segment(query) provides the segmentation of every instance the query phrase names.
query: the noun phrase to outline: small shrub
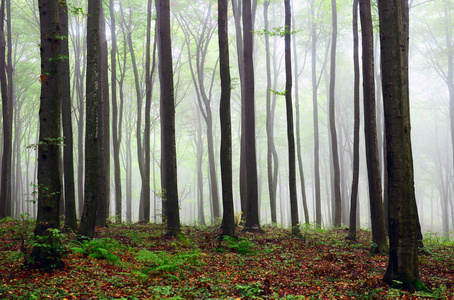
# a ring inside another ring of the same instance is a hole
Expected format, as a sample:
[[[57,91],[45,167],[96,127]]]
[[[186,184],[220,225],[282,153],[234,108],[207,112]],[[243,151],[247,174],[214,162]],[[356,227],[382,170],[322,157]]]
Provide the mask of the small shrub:
[[[197,251],[191,252],[184,252],[173,254],[168,253],[163,251],[152,252],[147,250],[140,250],[137,254],[137,259],[142,262],[145,266],[139,271],[143,274],[149,275],[156,274],[165,274],[168,278],[173,279],[179,281],[186,279],[182,270],[189,265],[201,265],[199,258],[201,254]],[[172,274],[170,274],[174,272],[178,272],[180,276],[179,277]]]
[[[105,259],[112,263],[118,262],[119,257],[113,254],[112,251],[119,246],[118,242],[115,240],[107,238],[103,238],[101,239],[92,239],[80,241],[73,241],[78,246],[69,248],[76,254],[81,254],[85,257],[90,257],[96,259]]]
[[[227,244],[228,248],[237,252],[240,254],[246,255],[247,254],[251,254],[256,253],[254,249],[256,245],[252,242],[244,238],[236,238],[228,236],[224,236],[223,239]]]

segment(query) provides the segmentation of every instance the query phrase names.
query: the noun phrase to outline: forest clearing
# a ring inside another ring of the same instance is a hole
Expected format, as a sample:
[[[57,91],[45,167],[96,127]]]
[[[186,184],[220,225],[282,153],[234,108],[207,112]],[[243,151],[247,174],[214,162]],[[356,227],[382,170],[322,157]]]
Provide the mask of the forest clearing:
[[[356,243],[346,242],[347,229],[331,230],[316,229],[308,225],[302,230],[303,239],[292,238],[291,231],[276,227],[263,227],[265,233],[248,233],[238,228],[238,240],[228,239],[219,244],[218,238],[221,232],[218,227],[200,227],[186,226],[182,228],[183,234],[178,238],[167,237],[165,226],[156,224],[112,225],[96,228],[96,238],[84,244],[76,242],[74,233],[63,233],[62,247],[64,267],[50,272],[34,269],[24,268],[24,260],[30,252],[34,222],[5,219],[0,225],[0,298],[13,299],[217,299],[424,299],[452,299],[454,295],[454,243],[443,243],[443,239],[433,234],[425,237],[425,254],[419,256],[421,281],[432,291],[411,293],[389,287],[382,279],[387,266],[387,255],[369,255],[371,236],[369,231],[359,230]]]

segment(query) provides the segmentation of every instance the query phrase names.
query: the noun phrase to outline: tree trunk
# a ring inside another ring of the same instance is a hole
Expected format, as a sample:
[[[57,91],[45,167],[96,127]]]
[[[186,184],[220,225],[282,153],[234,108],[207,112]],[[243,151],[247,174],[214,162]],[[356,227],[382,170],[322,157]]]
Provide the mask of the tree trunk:
[[[232,184],[233,186],[232,171],[232,145],[230,99],[231,95],[231,83],[228,44],[228,0],[218,0],[218,28],[219,50],[221,86],[220,111],[221,133],[221,146],[220,155],[221,165],[222,187],[223,216],[222,225],[222,235],[235,236],[234,209]]]
[[[316,73],[317,51],[317,31],[315,15],[315,1],[313,0],[311,3],[311,16],[312,20],[311,33],[312,48],[311,55],[312,56],[311,61],[312,68],[311,72],[312,76],[312,89],[313,111],[314,137],[314,170],[315,192],[315,218],[316,226],[320,228],[322,223],[321,206],[320,174],[319,141],[318,111],[318,105],[317,94],[318,86]]]
[[[85,111],[84,112],[85,106],[84,85],[83,81],[85,78],[86,69],[85,56],[85,44],[81,45],[79,36],[83,35],[80,30],[83,25],[79,23],[79,19],[77,17],[75,22],[76,32],[73,36],[78,37],[73,39],[73,43],[75,63],[74,76],[76,83],[76,88],[78,107],[78,113],[79,117],[77,126],[78,130],[77,157],[77,176],[78,186],[77,184],[78,210],[79,216],[81,217],[83,213],[84,195],[84,143]],[[81,38],[86,42],[86,36]]]
[[[120,144],[118,136],[118,120],[117,95],[117,71],[116,73],[117,65],[116,57],[117,53],[116,21],[115,17],[114,0],[110,0],[110,15],[111,19],[110,24],[112,44],[111,53],[111,83],[112,127],[113,147],[114,169],[115,195],[115,208],[116,222],[121,224],[122,216],[122,193],[121,180],[120,157]]]
[[[100,87],[102,96],[99,100],[98,120],[99,156],[99,194],[100,200],[98,201],[97,224],[103,226],[107,225],[107,220],[109,216],[110,204],[110,127],[109,98],[108,65],[108,54],[105,23],[104,9],[101,1],[100,10],[100,60],[99,64],[100,68]]]
[[[307,197],[305,183],[305,179],[303,165],[301,145],[300,122],[300,116],[299,83],[299,76],[301,72],[298,72],[298,59],[296,43],[295,38],[293,44],[294,60],[294,71],[295,77],[294,81],[295,91],[295,98],[296,136],[296,150],[298,162],[298,166],[300,177],[301,190],[305,224],[309,224],[310,222],[307,201]],[[293,28],[296,32],[296,26],[294,20],[294,16],[292,15]]]
[[[8,86],[6,68],[6,45],[4,25],[5,17],[5,0],[2,0],[0,10],[0,82],[2,98],[3,124],[3,149],[1,173],[0,209],[0,218],[3,218],[12,214],[11,205],[11,170],[12,148],[12,100],[10,97]]]
[[[274,225],[277,221],[276,208],[276,192],[277,182],[276,173],[278,166],[276,161],[277,156],[273,155],[276,151],[273,137],[274,133],[274,110],[272,109],[271,94],[271,73],[270,50],[269,34],[265,34],[266,67],[267,77],[266,100],[266,122],[267,144],[267,163],[268,185],[271,214],[271,220]],[[264,1],[264,20],[265,30],[269,31],[268,12],[268,8],[270,4],[270,1]]]
[[[333,177],[334,191],[334,227],[341,227],[341,217],[342,213],[340,183],[340,172],[337,139],[335,109],[335,76],[336,58],[337,36],[337,11],[336,0],[331,0],[332,8],[332,37],[331,54],[330,75],[329,98],[329,122],[331,139],[334,179]]]
[[[388,248],[384,223],[380,166],[378,153],[377,130],[374,77],[373,33],[370,0],[360,0],[360,13],[362,33],[362,54],[363,76],[364,118],[365,141],[366,151],[366,159],[368,175],[372,230],[373,241],[376,245],[376,251],[379,253],[388,253]]]
[[[100,164],[98,154],[99,156],[98,148],[100,143],[98,133],[98,101],[102,96],[101,88],[99,85],[100,69],[99,65],[100,45],[99,18],[100,20],[100,1],[97,0],[88,2],[87,40],[87,65],[86,88],[86,125],[85,148],[85,188],[84,193],[85,197],[82,217],[79,232],[82,236],[93,237],[97,211],[97,205],[99,194],[98,183],[99,185],[99,174],[98,169]]]
[[[202,133],[202,126],[200,120],[199,114],[197,118],[196,141],[197,163],[197,179],[198,211],[199,225],[206,225],[205,217],[204,212],[204,205],[203,201],[204,195],[203,170],[203,155],[204,151]]]
[[[296,181],[296,164],[295,141],[293,124],[292,83],[292,72],[291,49],[291,11],[290,0],[285,0],[285,55],[286,84],[285,87],[286,111],[287,119],[287,131],[288,145],[289,175],[290,207],[292,234],[295,236],[300,236],[301,234],[299,227]]]
[[[245,133],[245,116],[244,112],[245,90],[244,58],[244,44],[242,30],[241,26],[242,12],[242,0],[232,0],[232,9],[234,17],[235,22],[236,36],[236,43],[237,51],[240,86],[241,94],[240,92],[241,112],[241,122],[240,151],[240,170],[239,175],[240,193],[241,207],[242,217],[245,218],[247,214],[247,177],[246,172]]]
[[[145,123],[144,134],[144,161],[143,172],[144,176],[142,182],[144,219],[146,222],[150,222],[150,202],[151,198],[150,183],[150,167],[151,159],[150,138],[151,124],[150,120],[152,95],[153,91],[153,77],[155,69],[156,38],[154,39],[153,56],[152,64],[150,61],[151,59],[151,29],[152,7],[152,1],[148,0],[147,9],[147,31],[146,54],[146,64],[145,68],[146,74],[146,93],[145,114],[144,118]],[[151,63],[153,67],[150,67]]]
[[[408,84],[408,50],[404,26],[403,15],[408,16],[408,6],[404,5],[401,0],[383,0],[378,3],[380,23],[381,56],[383,77],[382,81],[384,101],[388,179],[389,183],[388,189],[389,205],[389,233],[390,247],[388,268],[384,277],[385,282],[391,285],[397,281],[401,282],[404,289],[417,290],[424,288],[419,278],[417,212],[414,188],[413,166],[410,129],[410,118]]]
[[[161,125],[164,130],[162,132],[164,142],[161,147],[161,153],[165,153],[164,164],[160,167],[165,169],[165,193],[167,226],[167,234],[173,236],[180,234],[180,223],[178,193],[175,134],[175,106],[174,93],[172,55],[170,32],[170,13],[169,0],[156,0],[159,44],[159,67],[161,94]]]
[[[40,0],[38,3],[39,7],[41,40],[40,48],[41,56],[41,94],[39,118],[40,122],[40,129],[38,149],[38,215],[35,230],[35,238],[41,237],[40,242],[33,249],[31,255],[33,262],[32,266],[47,269],[52,269],[62,266],[61,253],[53,247],[45,247],[40,245],[61,243],[49,229],[60,229],[59,207],[62,188],[61,183],[61,171],[60,167],[61,159],[60,149],[61,145],[60,109],[61,85],[61,48],[59,16],[59,2],[49,0]]]
[[[261,231],[259,221],[257,175],[256,146],[255,125],[255,103],[253,56],[253,37],[252,33],[253,29],[252,23],[251,4],[251,0],[243,0],[243,15],[244,67],[245,84],[244,99],[245,135],[245,144],[247,184],[247,208],[245,230],[250,231]]]
[[[132,15],[130,14],[129,18],[129,22],[127,23],[124,16],[123,9],[121,9],[121,13],[123,18],[123,23],[125,24],[127,32],[127,43],[129,48],[134,77],[134,83],[136,95],[137,105],[137,124],[136,129],[137,149],[137,153],[139,169],[142,182],[141,184],[140,199],[140,207],[143,209],[139,209],[139,221],[143,220],[144,216],[144,210],[143,212],[144,203],[147,202],[149,207],[150,194],[149,191],[149,180],[147,184],[144,172],[144,150],[142,142],[142,111],[143,101],[142,96],[143,92],[140,85],[141,79],[139,75],[132,38]],[[148,193],[145,193],[145,190],[148,190]],[[131,6],[130,9],[131,12]]]
[[[61,42],[61,53],[63,58],[61,62],[62,74],[61,93],[62,119],[64,143],[63,153],[64,177],[64,188],[65,210],[65,227],[74,230],[77,228],[77,222],[75,201],[74,169],[73,146],[73,141],[72,120],[71,113],[72,109],[70,93],[70,76],[69,53],[68,30],[68,8],[60,4],[59,12],[60,16],[60,23],[61,35],[65,37]]]
[[[360,87],[359,58],[358,26],[358,14],[359,0],[354,0],[353,7],[353,28],[354,52],[353,56],[354,64],[354,126],[353,149],[353,173],[351,193],[351,199],[350,214],[348,239],[355,241],[356,239],[356,233],[357,213],[359,177],[359,149],[360,109]]]

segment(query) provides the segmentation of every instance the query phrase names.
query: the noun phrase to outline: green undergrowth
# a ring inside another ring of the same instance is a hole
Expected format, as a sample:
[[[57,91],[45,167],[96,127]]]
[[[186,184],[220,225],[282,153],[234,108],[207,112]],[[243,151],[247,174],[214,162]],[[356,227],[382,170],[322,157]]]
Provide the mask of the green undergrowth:
[[[394,299],[398,298],[413,299],[425,298],[449,299],[454,289],[452,275],[454,256],[452,242],[438,236],[426,236],[424,242],[429,254],[420,255],[420,267],[421,281],[428,289],[411,293],[387,286],[382,280],[387,264],[387,255],[370,255],[371,235],[369,231],[358,230],[357,241],[345,241],[348,231],[344,228],[330,230],[310,225],[301,225],[301,238],[292,237],[291,231],[275,225],[262,227],[264,233],[250,233],[238,228],[236,237],[219,238],[222,232],[218,226],[183,226],[181,235],[175,238],[167,237],[165,225],[149,224],[112,224],[106,227],[97,227],[94,239],[77,239],[75,232],[58,233],[64,268],[46,272],[24,268],[26,256],[31,250],[34,222],[30,220],[0,219],[0,299],[78,299],[85,298],[108,299],[338,299]]]

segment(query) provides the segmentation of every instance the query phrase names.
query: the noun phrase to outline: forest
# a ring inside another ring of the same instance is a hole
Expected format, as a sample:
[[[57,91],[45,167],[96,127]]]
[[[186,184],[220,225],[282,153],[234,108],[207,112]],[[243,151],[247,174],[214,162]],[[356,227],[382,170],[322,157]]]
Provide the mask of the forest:
[[[453,0],[302,0],[204,0],[0,0],[1,183],[0,188],[0,297],[15,299],[321,299],[454,298],[454,6]]]

